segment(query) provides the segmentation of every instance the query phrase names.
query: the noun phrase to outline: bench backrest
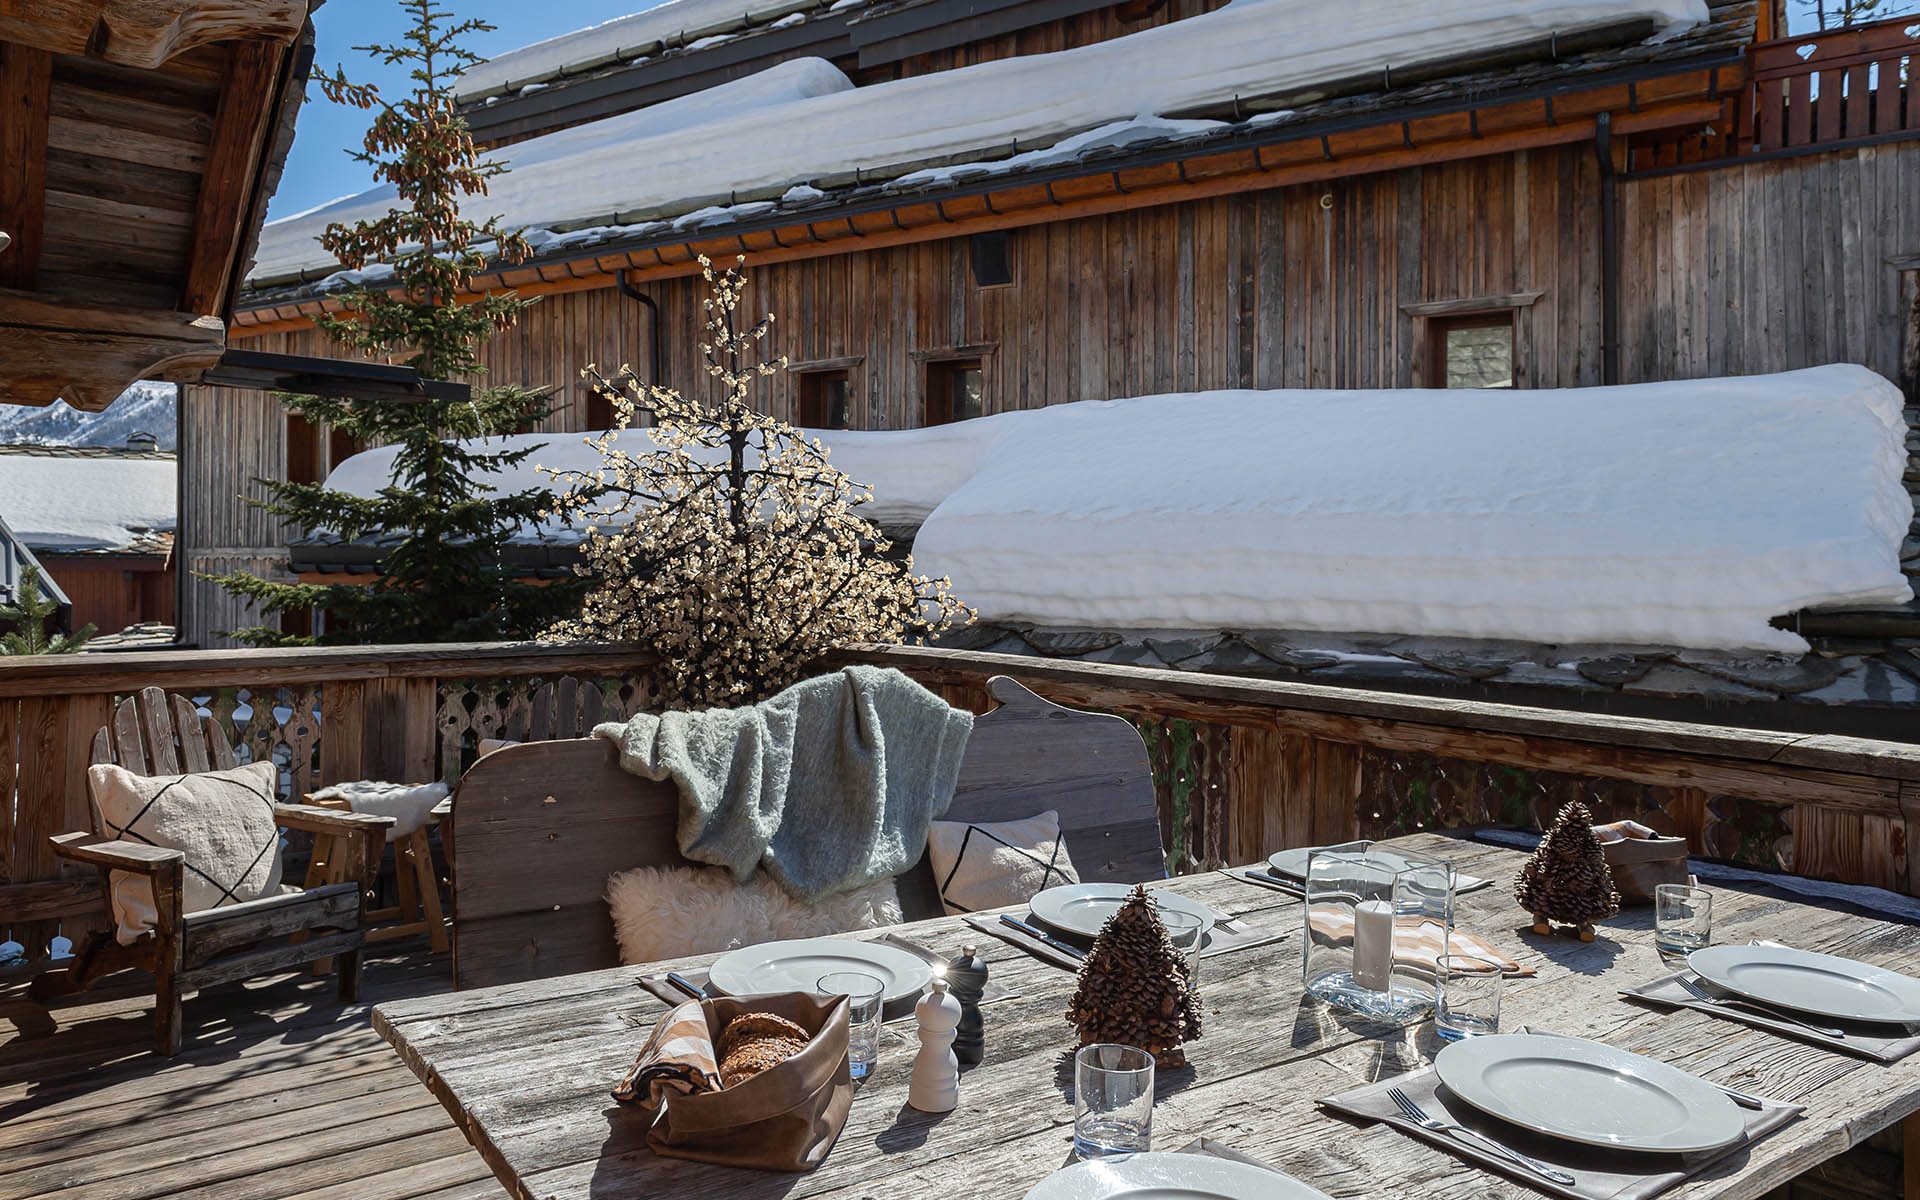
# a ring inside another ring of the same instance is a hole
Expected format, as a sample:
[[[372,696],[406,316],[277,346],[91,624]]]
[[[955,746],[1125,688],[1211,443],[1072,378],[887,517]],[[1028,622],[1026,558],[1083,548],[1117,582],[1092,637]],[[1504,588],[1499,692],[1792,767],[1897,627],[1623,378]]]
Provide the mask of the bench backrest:
[[[477,762],[464,776],[454,797],[455,979],[463,989],[617,966],[617,949],[604,890],[608,876],[633,867],[685,865],[676,848],[678,791],[672,783],[644,780],[619,768],[615,744],[599,739],[531,743],[502,749]],[[948,820],[1001,821],[1057,809],[1076,867],[1090,881],[1133,882],[1164,877],[1160,829],[1146,748],[1137,731],[1121,718],[1066,709],[1041,698],[1004,676],[989,683],[999,707],[975,720]],[[900,880],[901,903],[908,920],[940,914],[931,872],[924,860]]]

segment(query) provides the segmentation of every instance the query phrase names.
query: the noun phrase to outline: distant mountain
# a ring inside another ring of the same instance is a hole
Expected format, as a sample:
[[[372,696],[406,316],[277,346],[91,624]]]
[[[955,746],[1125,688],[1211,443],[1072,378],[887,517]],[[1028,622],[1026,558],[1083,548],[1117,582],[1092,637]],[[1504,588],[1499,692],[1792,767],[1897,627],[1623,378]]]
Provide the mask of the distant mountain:
[[[0,444],[24,443],[81,446],[124,446],[133,434],[152,434],[160,450],[175,450],[177,443],[177,388],[175,384],[139,382],[127,389],[106,409],[98,413],[79,412],[60,400],[45,408],[0,404]]]

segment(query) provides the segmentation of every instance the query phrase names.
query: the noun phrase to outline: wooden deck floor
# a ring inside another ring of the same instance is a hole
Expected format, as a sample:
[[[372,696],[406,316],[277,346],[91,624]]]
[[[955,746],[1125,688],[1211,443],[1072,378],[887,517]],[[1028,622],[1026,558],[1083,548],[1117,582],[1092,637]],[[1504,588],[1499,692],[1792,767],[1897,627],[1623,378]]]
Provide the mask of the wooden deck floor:
[[[218,990],[187,1000],[187,1043],[178,1058],[164,1061],[151,1054],[151,1000],[129,995],[75,998],[46,1011],[26,1000],[21,980],[0,984],[0,1200],[173,1200],[500,1200],[505,1194],[438,1102],[369,1026],[370,1007],[385,1000],[451,989],[446,958],[404,943],[367,966],[362,1004],[344,1007],[333,1000],[333,980],[291,976]]]

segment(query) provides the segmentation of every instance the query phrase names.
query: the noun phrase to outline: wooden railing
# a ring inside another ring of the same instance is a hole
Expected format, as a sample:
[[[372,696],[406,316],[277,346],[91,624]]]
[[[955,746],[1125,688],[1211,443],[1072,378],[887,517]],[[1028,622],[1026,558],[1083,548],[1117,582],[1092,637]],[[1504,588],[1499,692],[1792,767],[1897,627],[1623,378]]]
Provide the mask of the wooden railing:
[[[1758,44],[1752,49],[1746,149],[1757,152],[1842,144],[1920,131],[1920,80],[1915,79],[1915,68],[1920,66],[1920,16],[1910,16]]]
[[[986,679],[1005,673],[1059,702],[1119,713],[1141,726],[1152,752],[1171,866],[1184,871],[1255,859],[1279,848],[1424,829],[1535,823],[1571,797],[1688,837],[1697,852],[1920,894],[1920,856],[1908,851],[1920,833],[1920,747],[1850,738],[1755,731],[1181,672],[908,647],[858,647],[844,657],[896,666],[961,703],[984,709]],[[612,716],[656,705],[650,656],[628,649],[514,644],[126,654],[0,660],[0,931],[40,955],[58,928],[98,918],[99,898],[93,881],[63,874],[47,847],[47,835],[88,825],[83,778],[91,739],[117,699],[149,685],[190,696],[231,728],[241,759],[277,761],[284,793],[351,778],[457,779],[478,739],[507,732],[540,683],[570,674],[601,688]]]

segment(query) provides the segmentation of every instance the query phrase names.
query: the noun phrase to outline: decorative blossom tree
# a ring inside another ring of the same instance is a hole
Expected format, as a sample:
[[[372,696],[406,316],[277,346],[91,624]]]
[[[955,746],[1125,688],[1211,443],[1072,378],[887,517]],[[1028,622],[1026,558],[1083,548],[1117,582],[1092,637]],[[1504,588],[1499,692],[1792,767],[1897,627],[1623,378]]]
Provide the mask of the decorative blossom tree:
[[[752,703],[799,679],[829,650],[860,641],[905,641],[971,618],[971,612],[952,596],[948,580],[915,576],[910,558],[895,559],[878,528],[855,511],[873,497],[830,464],[822,443],[755,409],[748,399],[752,384],[786,366],[760,357],[773,321],[771,314],[745,330],[737,316],[746,276],[737,264],[721,272],[701,259],[712,293],[706,308],[705,371],[718,381],[723,396],[712,408],[636,375],[626,366],[611,380],[590,366],[584,374],[616,410],[616,430],[591,441],[604,460],[595,472],[553,472],[573,488],[557,511],[588,526],[583,573],[594,580],[579,618],[561,623],[553,632],[562,639],[636,642],[659,652],[668,702],[681,708]],[[653,428],[632,428],[640,411],[655,418]]]
[[[381,642],[478,640],[531,635],[577,604],[579,587],[536,585],[501,560],[513,532],[557,502],[546,488],[499,494],[484,477],[522,462],[539,448],[488,449],[463,442],[528,429],[550,410],[543,392],[519,387],[474,388],[471,400],[362,401],[308,396],[283,397],[290,410],[366,443],[398,446],[389,487],[368,498],[310,483],[258,480],[270,493],[261,506],[300,529],[382,544],[378,577],[368,585],[281,583],[242,573],[216,578],[225,589],[251,598],[264,613],[309,607],[337,618],[321,641]],[[493,332],[510,327],[532,302],[501,291],[463,300],[489,261],[520,262],[531,253],[526,240],[495,217],[479,223],[461,216],[462,198],[484,196],[503,165],[480,160],[466,124],[454,109],[452,82],[478,57],[460,46],[461,37],[493,28],[477,20],[455,21],[432,0],[403,0],[414,21],[401,44],[356,47],[389,64],[411,64],[412,91],[391,103],[374,87],[351,82],[341,70],[316,76],[329,100],[374,112],[360,152],[352,154],[396,189],[399,204],[380,218],[327,226],[319,241],[345,267],[368,275],[337,294],[345,307],[315,320],[334,342],[364,356],[396,356],[431,381],[482,375],[479,348]],[[235,635],[258,644],[312,641],[261,625]]]

